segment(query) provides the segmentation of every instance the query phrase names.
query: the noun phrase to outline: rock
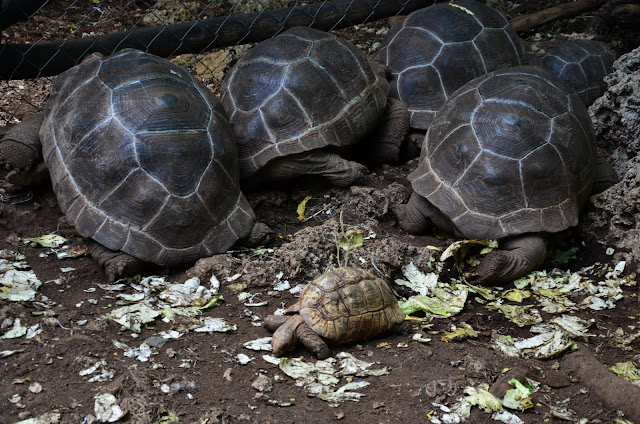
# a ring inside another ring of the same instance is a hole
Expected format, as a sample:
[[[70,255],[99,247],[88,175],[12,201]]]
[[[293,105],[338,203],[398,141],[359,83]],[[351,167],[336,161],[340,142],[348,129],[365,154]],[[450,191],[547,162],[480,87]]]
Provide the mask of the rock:
[[[273,384],[271,379],[265,375],[260,374],[252,383],[252,387],[260,392],[268,392],[272,391],[273,387]]]
[[[640,151],[640,103],[636,100],[640,98],[640,47],[622,56],[615,61],[613,67],[613,72],[605,78],[608,88],[604,95],[595,101],[593,105],[588,109],[596,130],[596,136],[600,150],[610,155],[611,161],[619,177],[623,177],[627,170],[640,161],[636,157]]]
[[[621,181],[607,190],[591,197],[591,207],[583,222],[583,230],[608,247],[614,247],[617,253],[614,259],[637,262],[640,255],[640,103],[636,100],[640,98],[640,47],[618,58],[613,66],[613,72],[605,78],[608,86],[607,92],[593,103],[589,111],[595,126],[599,149],[607,155]]]

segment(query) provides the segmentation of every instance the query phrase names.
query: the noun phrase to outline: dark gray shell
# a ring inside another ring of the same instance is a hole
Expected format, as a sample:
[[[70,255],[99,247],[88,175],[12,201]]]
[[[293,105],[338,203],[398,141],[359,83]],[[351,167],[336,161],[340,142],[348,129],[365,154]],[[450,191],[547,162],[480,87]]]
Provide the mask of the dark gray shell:
[[[528,52],[504,15],[500,12],[483,4],[470,0],[458,0],[454,2],[434,5],[412,13],[400,23],[394,26],[385,37],[375,60],[389,67],[392,72],[389,97],[398,99],[406,104],[411,114],[411,127],[426,130],[438,109],[456,89],[476,77],[504,67],[528,64]]]
[[[611,49],[604,43],[592,40],[572,40],[563,43],[552,49],[541,58],[542,65],[566,84],[574,89],[586,106],[590,105],[608,89],[604,77],[612,72],[615,55]]]
[[[500,238],[533,232],[557,232],[577,224],[579,211],[589,195],[595,171],[596,147],[594,131],[586,108],[576,94],[542,67],[524,66],[501,70],[476,78],[456,91],[437,114],[426,136],[419,165],[409,176],[414,191],[423,196],[447,216],[464,237],[485,239]]]
[[[288,309],[287,313],[300,313],[306,323],[319,335],[331,342],[344,343],[370,338],[387,331],[404,321],[405,315],[387,283],[370,272],[359,268],[342,267],[323,273],[307,285],[301,294],[298,302]]]
[[[144,261],[167,265],[183,263],[226,250],[239,238],[248,234],[254,221],[253,212],[238,186],[237,155],[231,128],[219,101],[205,86],[193,79],[188,72],[164,59],[134,50],[124,50],[104,59],[90,59],[60,75],[54,82],[53,93],[46,107],[47,115],[40,132],[44,156],[61,209],[81,235],[90,237],[112,250],[123,251]]]
[[[304,27],[296,27],[257,45],[238,61],[223,81],[221,89],[221,101],[230,118],[237,139],[241,178],[247,178],[275,158],[330,146],[347,146],[356,143],[375,127],[384,110],[389,86],[383,75],[377,74],[361,52],[352,44],[326,32]]]

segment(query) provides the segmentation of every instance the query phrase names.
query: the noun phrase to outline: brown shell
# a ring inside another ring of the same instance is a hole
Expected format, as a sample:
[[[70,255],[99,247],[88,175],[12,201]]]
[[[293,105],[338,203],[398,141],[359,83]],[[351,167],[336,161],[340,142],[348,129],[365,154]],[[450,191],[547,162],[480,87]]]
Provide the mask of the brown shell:
[[[612,72],[615,55],[613,51],[604,43],[592,40],[581,39],[567,41],[555,47],[542,57],[541,62],[543,66],[569,86],[574,89],[585,105],[589,106],[607,90],[607,85],[603,78]]]
[[[436,112],[453,92],[461,86],[476,77],[504,67],[529,64],[530,55],[504,15],[497,10],[472,0],[457,0],[423,8],[410,14],[400,23],[394,26],[385,37],[374,60],[389,67],[392,73],[389,96],[405,103],[411,114],[411,128],[427,130]]]
[[[595,136],[587,110],[576,94],[541,67],[524,66],[497,71],[473,80],[456,91],[437,114],[426,136],[419,165],[409,176],[413,189],[442,211],[466,238],[499,238],[532,232],[557,232],[577,224],[579,211],[590,193],[595,170],[596,152]]]
[[[205,86],[193,79],[188,72],[164,59],[128,48],[107,58],[92,58],[61,74],[54,82],[53,93],[47,105],[47,115],[40,131],[44,156],[61,209],[80,234],[93,239],[110,249],[125,252],[144,261],[165,265],[184,263],[227,250],[238,238],[248,234],[254,222],[254,213],[239,188],[236,149],[231,128],[219,101]]]
[[[295,27],[257,45],[239,60],[222,82],[221,101],[228,114],[237,138],[241,178],[249,177],[273,159],[329,146],[349,146],[359,141],[376,126],[385,108],[389,86],[384,76],[377,74],[362,52],[352,44],[329,33],[305,27]]]
[[[317,334],[333,343],[345,343],[370,338],[389,330],[395,325],[403,322],[405,316],[387,283],[370,272],[359,268],[341,267],[321,275],[308,284],[300,295],[299,301],[288,309],[287,314],[300,313],[304,320]]]

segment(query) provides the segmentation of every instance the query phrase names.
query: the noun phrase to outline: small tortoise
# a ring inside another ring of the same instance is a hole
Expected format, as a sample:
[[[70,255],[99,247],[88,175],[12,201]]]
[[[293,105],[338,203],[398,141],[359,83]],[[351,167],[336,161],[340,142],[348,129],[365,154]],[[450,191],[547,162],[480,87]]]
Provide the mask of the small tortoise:
[[[541,61],[542,65],[567,85],[574,89],[587,108],[608,89],[604,77],[612,72],[615,55],[607,45],[601,42],[585,39],[567,41],[555,47],[542,57]]]
[[[410,14],[400,23],[392,27],[385,37],[374,60],[390,68],[392,76],[390,82],[390,96],[405,103],[411,115],[411,129],[427,131],[436,112],[456,89],[476,77],[504,67],[528,64],[532,57],[504,15],[497,10],[473,0],[457,0],[424,8]]]
[[[408,114],[404,105],[395,101],[386,102],[389,88],[383,67],[369,63],[363,53],[352,44],[329,33],[306,27],[295,27],[257,45],[239,60],[222,82],[221,101],[230,118],[238,144],[241,180],[283,179],[308,174],[322,175],[335,185],[347,186],[363,175],[364,166],[356,162],[344,160],[336,153],[364,139],[377,129],[375,138],[367,149],[378,149],[380,154],[392,160],[397,157],[400,144],[408,127]],[[381,130],[380,121],[386,123]]]
[[[331,352],[325,341],[335,344],[347,343],[374,337],[390,330],[401,332],[408,330],[408,323],[405,316],[387,283],[370,272],[359,268],[341,267],[324,273],[309,283],[302,292],[298,301],[284,312],[289,316],[270,315],[265,318],[265,326],[274,333],[272,343],[274,356],[281,356],[293,349],[299,340],[321,360],[330,356]]]
[[[504,69],[476,78],[456,91],[437,114],[425,138],[419,165],[409,176],[414,191],[407,205],[398,205],[395,210],[400,226],[411,233],[421,233],[435,226],[458,237],[481,239],[500,239],[500,249],[489,253],[476,269],[479,284],[502,284],[517,278],[540,266],[544,262],[546,247],[544,233],[558,232],[577,224],[580,210],[590,194],[598,166],[594,131],[586,108],[575,93],[542,67],[523,66]]]
[[[44,112],[17,127],[0,142],[0,154],[10,166],[27,166],[34,161],[42,145],[42,151],[61,210],[80,234],[93,239],[92,252],[111,279],[137,269],[134,259],[169,266],[192,262],[200,258],[225,251],[239,239],[249,235],[255,222],[254,213],[239,188],[237,156],[232,129],[217,97],[182,68],[164,59],[135,50],[128,49],[107,57],[93,57],[66,71],[56,78]]]

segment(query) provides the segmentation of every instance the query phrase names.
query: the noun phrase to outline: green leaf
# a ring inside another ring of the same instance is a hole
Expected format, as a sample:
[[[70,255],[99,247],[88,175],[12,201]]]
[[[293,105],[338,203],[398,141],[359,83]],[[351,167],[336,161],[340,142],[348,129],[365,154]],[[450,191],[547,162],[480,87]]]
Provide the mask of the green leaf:
[[[344,233],[342,238],[340,239],[339,244],[340,248],[348,252],[354,249],[363,245],[364,238],[362,230],[349,230]]]

